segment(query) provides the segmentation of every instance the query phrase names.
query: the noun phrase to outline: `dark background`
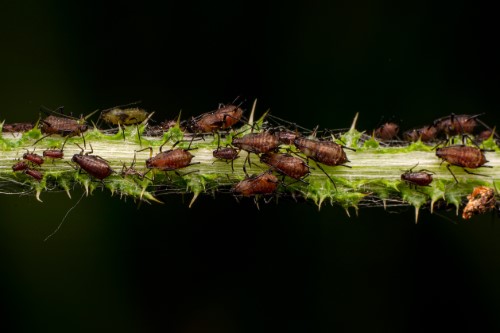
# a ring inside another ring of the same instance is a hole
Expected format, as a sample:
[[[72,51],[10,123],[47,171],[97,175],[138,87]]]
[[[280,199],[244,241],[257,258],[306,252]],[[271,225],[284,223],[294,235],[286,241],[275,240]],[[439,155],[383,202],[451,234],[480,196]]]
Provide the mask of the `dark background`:
[[[62,229],[48,242],[43,242],[81,195],[76,191],[71,201],[63,194],[43,194],[43,204],[30,197],[0,195],[0,330],[17,332],[114,330],[125,332],[171,331],[176,332],[310,332],[351,331],[397,332],[427,330],[431,327],[448,331],[476,331],[479,324],[500,329],[500,265],[499,218],[489,215],[466,222],[448,211],[438,216],[423,212],[419,224],[415,226],[413,208],[391,214],[380,209],[362,209],[357,217],[348,218],[342,208],[325,206],[320,212],[311,204],[284,200],[257,209],[250,200],[237,203],[232,197],[200,198],[191,210],[181,197],[165,197],[165,205],[138,205],[101,192],[85,199],[72,211]],[[402,127],[420,126],[448,113],[487,113],[482,119],[493,125],[499,123],[498,23],[495,10],[481,4],[419,2],[408,4],[363,1],[282,3],[184,2],[105,4],[101,2],[25,1],[0,5],[0,85],[1,97],[0,118],[11,122],[36,120],[40,104],[54,108],[62,104],[74,115],[139,100],[160,119],[175,117],[182,108],[184,118],[214,109],[219,102],[231,102],[237,95],[247,99],[247,109],[256,97],[260,113],[270,107],[273,114],[310,128],[318,124],[331,128],[348,127],[356,111],[361,113],[358,128],[375,128],[383,117],[402,120]]]

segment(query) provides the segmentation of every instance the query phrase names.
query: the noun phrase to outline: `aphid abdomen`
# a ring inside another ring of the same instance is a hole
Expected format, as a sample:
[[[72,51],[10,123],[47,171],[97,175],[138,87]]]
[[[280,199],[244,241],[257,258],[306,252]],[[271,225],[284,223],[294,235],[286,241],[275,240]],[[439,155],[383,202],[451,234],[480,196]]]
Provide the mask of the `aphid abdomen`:
[[[231,147],[227,147],[223,148],[219,148],[213,151],[213,156],[216,158],[224,160],[228,160],[228,161],[236,159],[238,156],[239,151]]]
[[[146,161],[146,167],[152,169],[157,169],[163,171],[168,171],[180,169],[189,166],[194,155],[183,149],[168,150],[170,151],[161,152]]]
[[[276,136],[266,132],[260,133],[253,133],[247,134],[241,138],[233,138],[232,144],[237,147],[248,152],[257,154],[266,153],[275,150],[279,147],[279,141]]]
[[[428,186],[433,180],[433,178],[431,174],[424,172],[406,172],[401,175],[401,180],[405,181],[412,184],[420,186]]]
[[[58,159],[62,159],[64,156],[63,150],[57,149],[48,149],[44,151],[43,152],[43,156],[47,158]]]
[[[43,178],[43,174],[39,171],[38,170],[30,169],[29,168],[24,171],[27,175],[40,182]]]
[[[292,156],[288,154],[284,154],[266,153],[266,154],[261,155],[260,161],[276,169],[280,173],[289,177],[296,179],[300,179],[309,174],[309,167],[304,161],[299,158]]]
[[[462,146],[451,146],[447,147],[439,148],[436,151],[436,155],[450,164],[457,166],[474,169],[480,167],[488,162],[485,157],[483,152],[478,148],[474,147]]]
[[[23,154],[23,159],[24,159],[32,163],[40,166],[40,165],[44,163],[44,161],[43,157],[37,154],[33,153],[27,153]]]
[[[257,176],[251,177],[243,180],[236,184],[234,188],[233,187],[233,192],[240,195],[248,197],[250,196],[270,194],[274,193],[276,191],[278,184],[278,180],[276,176],[271,173],[272,172],[267,171]]]
[[[237,106],[233,105],[227,105],[222,107],[215,111],[215,114],[221,124],[221,129],[226,129],[230,128],[236,124],[241,118],[243,113],[243,110]]]
[[[76,154],[72,157],[72,161],[76,163],[85,171],[90,175],[98,179],[102,180],[106,178],[111,175],[115,171],[110,167],[109,163],[102,159],[97,156]]]
[[[116,125],[134,125],[143,122],[147,117],[149,113],[144,110],[140,108],[124,108],[126,109],[118,108],[114,108],[109,110],[104,111],[101,113],[101,117],[106,123]]]
[[[23,171],[29,168],[28,164],[24,161],[20,161],[18,162],[12,166],[13,171],[15,172],[19,171]]]

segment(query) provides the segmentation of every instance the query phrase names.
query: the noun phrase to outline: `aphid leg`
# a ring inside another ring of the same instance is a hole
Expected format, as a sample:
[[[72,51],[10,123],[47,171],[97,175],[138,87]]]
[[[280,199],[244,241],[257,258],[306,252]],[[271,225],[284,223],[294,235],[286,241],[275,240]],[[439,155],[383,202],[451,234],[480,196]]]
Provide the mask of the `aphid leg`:
[[[335,183],[333,180],[321,166],[318,162],[315,161],[315,162],[318,167],[328,178],[332,183],[337,191],[338,191]]]
[[[139,126],[138,124],[135,124],[137,132],[139,142],[140,146],[141,148],[142,146],[142,142],[140,133]]]
[[[171,139],[171,134],[159,148],[159,152],[162,152],[162,149],[165,144]],[[178,140],[172,147],[172,148],[176,146],[179,142]],[[150,146],[150,148],[152,152],[152,148]]]
[[[151,147],[146,147],[146,148],[135,151],[135,153],[140,152],[146,150],[148,150],[149,148],[150,152],[150,158],[152,158],[153,148]],[[160,147],[160,151],[161,153],[161,149]]]
[[[474,175],[486,177],[490,177],[487,175],[481,174],[472,172],[464,168],[463,169],[464,171],[469,174]],[[492,167],[490,166],[484,166],[487,167]]]
[[[448,164],[447,167],[447,168],[453,177],[456,183],[458,184],[458,181],[456,177],[453,172],[452,173],[450,166],[452,165]]]
[[[33,145],[34,146],[39,142],[44,139],[52,135],[53,134],[48,134],[44,136],[43,136],[39,139],[34,142]]]

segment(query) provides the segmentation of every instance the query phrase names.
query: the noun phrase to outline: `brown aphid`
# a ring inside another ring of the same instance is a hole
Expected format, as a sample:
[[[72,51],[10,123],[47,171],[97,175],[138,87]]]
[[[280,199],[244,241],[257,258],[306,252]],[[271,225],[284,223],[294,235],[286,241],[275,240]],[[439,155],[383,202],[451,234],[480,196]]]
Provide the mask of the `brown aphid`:
[[[161,171],[170,171],[179,169],[184,168],[191,165],[191,161],[194,156],[187,150],[179,148],[161,152],[154,156],[146,160],[146,167],[149,169],[157,169]]]
[[[470,172],[464,168],[475,169],[481,167],[490,167],[483,165],[488,162],[485,157],[483,150],[476,147],[472,147],[463,145],[454,145],[446,147],[437,148],[436,152],[436,156],[442,159],[448,163],[447,167],[457,183],[459,182],[453,173],[450,168],[451,165],[462,167],[465,172],[471,174],[483,176],[483,175]]]
[[[243,110],[238,106],[230,104],[231,105],[223,105],[216,110],[215,111],[203,114],[200,116],[191,120],[187,126],[190,131],[194,133],[212,133],[222,129],[222,130],[231,128],[233,126],[238,122],[239,122],[243,114]]]
[[[56,134],[64,137],[68,137],[80,135],[88,130],[88,126],[86,123],[76,119],[51,115],[40,121],[40,129],[43,134],[52,135]]]
[[[309,167],[302,159],[293,156],[289,154],[268,153],[260,155],[260,161],[270,166],[278,172],[282,174],[297,180],[301,179],[310,174]]]
[[[24,161],[20,161],[18,162],[12,166],[12,170],[15,172],[19,171],[23,171],[29,168],[28,164]]]
[[[232,147],[228,147],[222,148],[219,147],[215,150],[213,150],[213,157],[219,160],[222,160],[227,162],[231,162],[231,166],[233,173],[234,171],[234,160],[238,158],[239,156],[239,150],[236,149]]]
[[[39,182],[43,179],[43,175],[40,171],[33,169],[29,168],[24,171],[25,175],[26,174]]]
[[[397,135],[399,132],[399,125],[396,124],[391,122],[387,122],[378,128],[374,130],[374,136],[379,139],[385,141],[392,140],[397,137]]]
[[[421,128],[415,129],[410,130],[403,133],[403,136],[404,140],[411,142],[415,142],[419,140],[419,139],[423,142],[430,142],[435,140],[437,136],[438,132],[436,127],[431,125],[432,126],[425,126]]]
[[[329,166],[338,166],[340,165],[350,167],[343,164],[349,161],[342,146],[332,141],[320,141],[299,137],[294,140],[294,144],[306,157],[315,161],[318,167],[329,179],[336,188],[335,182],[333,180],[318,162]]]
[[[11,124],[3,124],[2,128],[2,132],[12,133],[21,132],[25,132],[30,130],[33,129],[33,124],[29,123],[13,123]]]
[[[418,164],[418,162],[415,166],[405,172],[401,175],[401,180],[406,182],[411,185],[420,186],[429,186],[429,185],[433,180],[432,173],[427,170],[423,169],[419,171],[413,172],[413,170]]]
[[[315,140],[299,137],[294,140],[294,144],[306,157],[311,159],[317,162],[330,166],[335,166],[342,165],[349,161],[342,146],[332,141],[321,141]]]
[[[476,118],[477,118],[483,114],[473,115],[456,115],[452,113],[451,115],[434,120],[434,125],[439,133],[444,133],[448,137],[467,134],[472,134],[474,130],[479,124]]]
[[[258,154],[274,151],[280,146],[280,142],[277,136],[272,134],[268,132],[263,132],[259,133],[251,133],[247,134],[240,138],[232,138],[232,145],[248,152]]]
[[[44,162],[44,161],[43,157],[33,152],[26,151],[28,152],[23,154],[23,159],[24,159],[30,162],[39,166],[43,164]]]
[[[110,176],[114,171],[110,166],[108,161],[99,156],[89,154],[93,153],[92,145],[91,147],[91,151],[84,154],[83,155],[84,149],[80,147],[81,151],[79,154],[74,154],[71,161],[79,165],[81,169],[85,170],[88,174],[100,180],[102,180]]]
[[[45,158],[56,159],[63,159],[64,156],[63,149],[48,149],[44,151],[43,150],[43,155]]]
[[[473,216],[477,214],[483,214],[488,212],[494,209],[496,205],[495,191],[491,188],[484,186],[479,186],[474,188],[472,194],[467,196],[468,202],[464,208],[462,215],[463,219],[469,219]]]
[[[247,197],[258,195],[266,195],[271,194],[275,192],[278,186],[278,179],[271,171],[267,171],[259,175],[249,177],[241,181],[235,185],[233,189],[233,193]]]
[[[146,175],[152,169],[150,169],[146,172],[141,172],[135,169],[134,167],[136,163],[136,154],[135,152],[133,160],[130,166],[131,167],[126,167],[126,165],[124,162],[122,169],[120,173],[120,175],[124,178],[128,176],[136,176],[140,179],[142,180],[145,178],[147,178]]]

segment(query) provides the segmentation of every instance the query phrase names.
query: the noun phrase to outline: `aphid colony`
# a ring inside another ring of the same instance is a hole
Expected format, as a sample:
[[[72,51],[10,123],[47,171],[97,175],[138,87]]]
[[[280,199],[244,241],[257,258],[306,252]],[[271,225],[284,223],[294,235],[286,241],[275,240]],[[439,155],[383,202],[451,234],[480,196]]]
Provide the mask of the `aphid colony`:
[[[71,157],[71,166],[81,172],[85,172],[93,179],[101,182],[115,173],[122,177],[136,177],[141,180],[150,179],[147,174],[152,172],[151,179],[156,172],[173,172],[182,177],[179,170],[200,162],[191,162],[194,157],[191,146],[194,141],[204,141],[207,134],[217,136],[217,149],[213,150],[213,162],[220,161],[231,163],[231,169],[234,173],[234,161],[239,158],[242,150],[247,153],[243,163],[245,178],[234,185],[231,191],[236,195],[246,196],[271,195],[280,187],[300,182],[305,186],[312,169],[319,169],[336,188],[331,167],[342,166],[350,168],[345,149],[357,151],[340,143],[339,137],[325,131],[322,138],[318,138],[316,130],[311,133],[300,132],[297,126],[271,126],[268,122],[255,128],[247,123],[242,106],[232,103],[184,121],[167,120],[157,125],[147,124],[152,114],[134,104],[115,107],[101,111],[97,125],[101,122],[120,128],[125,139],[125,126],[135,126],[139,143],[141,145],[141,131],[148,136],[160,136],[175,126],[191,137],[187,149],[175,147],[184,139],[173,144],[170,150],[162,150],[170,138],[164,141],[157,154],[153,155],[153,147],[148,147],[137,151],[150,150],[150,157],[144,161],[144,172],[136,169],[136,152],[132,164],[128,167],[124,164],[119,174],[112,169],[110,163],[98,155],[93,154],[92,145],[87,153],[84,133],[90,129],[87,121],[97,110],[84,117],[74,118],[62,113],[62,107],[54,111],[42,109],[46,116],[40,118],[38,126],[43,136],[33,144],[35,145],[47,137],[56,135],[65,138],[61,148],[52,148],[44,150],[41,157],[34,149],[23,154],[22,159],[12,166],[13,172],[21,172],[36,181],[41,181],[44,176],[41,169],[46,159],[64,160],[64,148],[69,137],[80,136],[84,147],[76,144],[81,151]],[[477,143],[497,134],[479,119],[480,115],[451,115],[434,120],[432,124],[403,132],[402,137],[407,141],[437,142],[436,157],[442,160],[457,183],[457,179],[450,166],[460,167],[468,174],[481,175],[467,170],[486,166],[485,150],[477,147]],[[433,173],[424,169],[413,171],[419,161],[410,161],[417,164],[401,174],[401,182],[411,187],[430,186],[433,180]],[[400,126],[392,122],[386,122],[372,132],[372,137],[381,142],[404,142],[399,139]],[[32,129],[33,125],[29,123],[3,124],[3,132],[24,132]],[[252,155],[256,155],[261,164],[269,168],[254,176],[247,173],[247,166],[251,167]],[[223,148],[219,143],[222,137],[231,139]],[[464,145],[471,134],[475,139],[472,145]],[[462,141],[461,145],[454,144],[453,138],[458,135]],[[237,132],[244,125],[244,131]],[[310,160],[315,163],[310,167]]]

